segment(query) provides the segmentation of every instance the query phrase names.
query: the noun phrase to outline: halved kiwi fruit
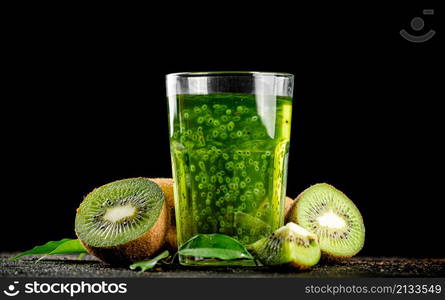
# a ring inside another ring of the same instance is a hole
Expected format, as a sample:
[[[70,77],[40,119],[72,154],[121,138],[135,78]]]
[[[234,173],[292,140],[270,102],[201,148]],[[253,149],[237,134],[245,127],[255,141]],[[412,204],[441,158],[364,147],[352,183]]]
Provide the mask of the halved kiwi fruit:
[[[358,253],[362,248],[364,244],[365,230],[362,217],[358,209],[350,199],[346,195],[329,184],[323,183],[316,184],[308,188],[297,197],[294,205],[288,217],[288,221],[295,222],[310,231],[316,234],[319,238],[320,247],[323,253],[335,258],[350,257]]]
[[[156,183],[146,178],[132,178],[113,182],[97,188],[87,195],[78,209],[75,222],[75,231],[80,241],[90,253],[107,263],[121,265],[145,259],[156,253],[164,244],[169,224],[168,211],[164,193]]]
[[[286,225],[281,227],[271,234],[269,237],[263,238],[248,246],[249,249],[258,260],[265,265],[287,265],[299,269],[306,269],[318,263],[321,255],[317,236],[296,224],[291,222]]]

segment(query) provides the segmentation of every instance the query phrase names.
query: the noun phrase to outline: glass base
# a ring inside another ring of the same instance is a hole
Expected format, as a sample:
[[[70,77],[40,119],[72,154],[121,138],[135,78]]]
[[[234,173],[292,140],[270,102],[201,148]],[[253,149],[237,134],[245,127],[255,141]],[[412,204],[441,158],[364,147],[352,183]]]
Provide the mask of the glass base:
[[[187,256],[179,255],[179,261],[181,265],[186,266],[199,266],[203,267],[208,266],[244,266],[253,267],[257,266],[257,265],[254,260],[246,260],[248,259],[240,260],[227,260],[227,261],[215,259],[209,259],[199,258]]]

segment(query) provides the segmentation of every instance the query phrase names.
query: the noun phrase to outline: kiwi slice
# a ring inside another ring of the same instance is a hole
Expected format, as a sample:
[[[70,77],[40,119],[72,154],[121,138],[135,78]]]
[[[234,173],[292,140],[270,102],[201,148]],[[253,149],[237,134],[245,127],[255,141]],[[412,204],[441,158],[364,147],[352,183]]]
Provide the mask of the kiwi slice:
[[[157,252],[163,246],[169,225],[168,212],[164,193],[156,183],[146,178],[133,178],[113,182],[97,188],[86,196],[77,211],[75,222],[75,230],[79,239],[90,253],[106,263],[121,265],[136,261],[145,259]]]
[[[268,237],[259,240],[248,247],[249,249],[259,261],[265,265],[288,265],[294,268],[301,269],[306,269],[318,263],[321,255],[320,248],[318,244],[318,239],[316,235],[311,233],[302,227],[290,221],[288,224],[279,228]]]
[[[350,257],[358,253],[364,245],[365,229],[362,217],[358,209],[350,199],[346,195],[329,184],[322,183],[313,185],[301,193],[297,198],[289,216],[289,221],[295,222],[310,231],[316,234],[319,238],[320,247],[323,253],[334,258]]]
[[[250,244],[258,240],[263,237],[270,235],[272,231],[271,226],[260,219],[251,215],[241,212],[234,212],[234,226],[236,234],[233,236],[239,241],[246,245]]]

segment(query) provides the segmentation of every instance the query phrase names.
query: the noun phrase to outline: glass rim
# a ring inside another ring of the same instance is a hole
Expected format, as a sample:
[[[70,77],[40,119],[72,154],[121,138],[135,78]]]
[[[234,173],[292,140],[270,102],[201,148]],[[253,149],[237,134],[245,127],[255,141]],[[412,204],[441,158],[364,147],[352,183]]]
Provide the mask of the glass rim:
[[[192,77],[206,77],[229,76],[250,76],[254,77],[258,76],[259,77],[263,76],[274,77],[282,77],[293,78],[294,76],[293,74],[284,72],[273,72],[251,71],[207,71],[205,72],[184,72],[170,73],[166,75],[166,78]]]

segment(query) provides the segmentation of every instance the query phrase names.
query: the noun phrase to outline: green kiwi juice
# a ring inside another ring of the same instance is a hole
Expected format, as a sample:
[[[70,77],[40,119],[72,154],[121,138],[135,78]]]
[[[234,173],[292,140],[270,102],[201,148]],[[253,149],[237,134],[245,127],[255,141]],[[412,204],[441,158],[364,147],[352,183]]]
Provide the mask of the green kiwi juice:
[[[175,103],[170,102],[170,120],[170,142],[173,174],[175,182],[175,201],[178,245],[182,244],[198,233],[220,233],[229,235],[247,245],[272,232],[283,224],[283,215],[292,106],[291,98],[279,96],[261,97],[251,94],[222,93],[201,95],[176,95]],[[198,261],[190,262],[190,258],[181,257],[181,263],[190,264],[202,264]]]

